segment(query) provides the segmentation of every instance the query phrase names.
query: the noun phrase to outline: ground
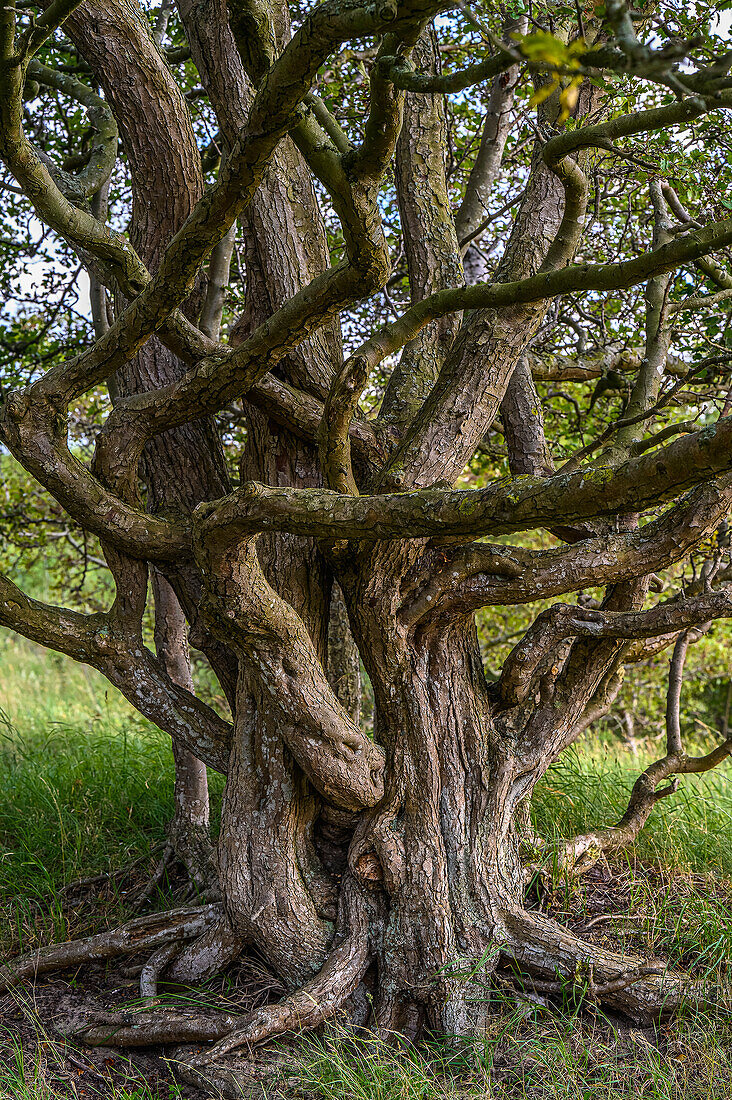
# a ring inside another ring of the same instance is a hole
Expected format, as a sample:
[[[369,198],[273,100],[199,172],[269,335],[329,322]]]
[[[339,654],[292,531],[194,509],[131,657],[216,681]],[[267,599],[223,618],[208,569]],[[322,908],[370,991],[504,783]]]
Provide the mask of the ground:
[[[163,739],[142,721],[96,675],[6,634],[0,640],[0,713],[6,726],[0,752],[0,932],[3,956],[112,926],[132,911],[135,896],[153,868],[172,806],[171,757]],[[445,1042],[399,1053],[372,1039],[344,1034],[335,1024],[324,1034],[277,1047],[278,1070],[269,1069],[262,1096],[310,1097],[314,1100],[434,1100],[446,1098],[513,1100],[732,1099],[732,1021],[723,1002],[713,1017],[687,1017],[660,1028],[640,1030],[576,1004],[545,1003],[528,988],[522,997],[497,988],[489,1030],[481,1042],[468,1046]],[[531,903],[593,939],[669,961],[724,982],[732,955],[732,851],[728,841],[732,801],[728,769],[687,787],[673,805],[665,804],[634,852],[621,860],[600,864],[580,883],[538,880],[531,889]],[[129,958],[113,965],[96,965],[50,977],[0,999],[0,1100],[52,1100],[57,1097],[104,1097],[110,1100],[196,1100],[203,1095],[190,1080],[181,1080],[175,1050],[138,1050],[125,1057],[118,1051],[66,1043],[54,1026],[71,1011],[107,1005],[138,1009],[136,974],[144,959]],[[640,762],[608,744],[583,746],[547,776],[535,808],[538,823],[567,831],[610,819],[623,802]],[[251,960],[209,986],[204,995],[212,1008],[240,1011],[261,999],[278,997],[279,990]],[[184,884],[173,876],[150,901],[154,908],[173,904]],[[163,996],[201,1008],[201,992]],[[236,1072],[251,1076],[252,1065],[239,1058]],[[70,890],[69,882],[102,874]]]

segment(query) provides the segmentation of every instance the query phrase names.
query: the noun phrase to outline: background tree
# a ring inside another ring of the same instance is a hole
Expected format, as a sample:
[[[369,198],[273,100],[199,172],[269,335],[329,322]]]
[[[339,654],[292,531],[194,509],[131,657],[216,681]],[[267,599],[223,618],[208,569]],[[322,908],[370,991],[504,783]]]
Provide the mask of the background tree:
[[[501,956],[550,992],[578,982],[594,998],[638,1018],[710,993],[681,975],[599,948],[523,907],[527,876],[545,860],[577,873],[631,841],[680,774],[709,770],[729,756],[732,739],[690,756],[680,730],[679,699],[687,644],[729,613],[726,518],[732,499],[728,386],[728,134],[732,58],[703,5],[632,12],[615,0],[592,12],[565,5],[451,10],[422,0],[376,6],[333,0],[312,9],[224,0],[188,0],[147,13],[128,1],[47,4],[6,7],[0,15],[0,153],[8,170],[3,217],[16,255],[5,282],[45,248],[54,302],[15,303],[9,314],[0,434],[15,460],[43,489],[55,520],[98,540],[116,591],[109,612],[72,611],[28,598],[7,576],[0,580],[0,622],[100,670],[176,743],[183,822],[175,845],[213,901],[86,941],[54,947],[5,967],[6,985],[42,970],[150,946],[140,989],[154,995],[158,981],[200,982],[254,947],[290,992],[243,1019],[151,1009],[131,1025],[122,1018],[85,1025],[86,1038],[121,1043],[216,1039],[198,1063],[288,1030],[316,1025],[341,1007],[360,1023],[413,1037],[427,1028],[461,1036],[479,1032],[489,1008],[484,985]],[[551,845],[527,825],[531,793],[545,771],[616,698],[625,664],[671,646],[666,753],[639,777],[621,822]],[[229,704],[230,717],[193,694],[182,635],[184,617],[190,644],[207,659]],[[227,774],[216,859],[208,850],[204,775],[198,761]],[[506,607],[523,628],[496,675],[486,673],[478,640],[501,638]],[[374,729],[358,724],[357,654],[374,690]],[[86,269],[93,333],[68,303]],[[149,571],[156,591],[156,657],[145,645]],[[229,340],[218,340],[224,310]]]

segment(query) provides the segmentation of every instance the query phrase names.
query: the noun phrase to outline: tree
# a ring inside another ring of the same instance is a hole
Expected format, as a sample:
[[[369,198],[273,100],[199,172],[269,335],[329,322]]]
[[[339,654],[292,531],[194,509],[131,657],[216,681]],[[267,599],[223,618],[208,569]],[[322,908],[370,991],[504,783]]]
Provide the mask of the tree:
[[[366,1024],[416,1037],[426,1027],[455,1035],[476,1034],[488,1009],[484,986],[500,955],[548,989],[584,982],[592,997],[636,1017],[710,995],[688,978],[597,947],[524,907],[527,864],[549,856],[573,872],[631,841],[679,775],[711,769],[731,753],[732,738],[695,757],[683,747],[678,707],[686,645],[715,619],[732,614],[724,567],[732,487],[725,306],[732,293],[724,263],[732,232],[722,187],[729,175],[723,113],[732,105],[731,55],[710,25],[711,9],[631,11],[617,0],[591,12],[559,4],[512,10],[451,8],[425,0],[328,0],[313,8],[233,0],[182,0],[147,17],[131,0],[56,0],[46,5],[7,5],[0,14],[0,153],[13,179],[10,202],[26,206],[90,272],[95,336],[3,393],[0,432],[9,452],[83,531],[99,538],[117,592],[108,613],[83,614],[31,600],[7,576],[0,581],[0,623],[100,670],[191,759],[227,774],[215,884],[222,901],[138,920],[87,942],[56,946],[5,968],[5,984],[59,965],[151,947],[140,988],[153,995],[158,981],[200,982],[254,946],[289,990],[284,999],[243,1018],[194,1016],[153,1008],[136,1022],[90,1023],[85,1037],[119,1043],[215,1039],[198,1063],[289,1030],[316,1026],[341,1007]],[[527,823],[531,792],[547,769],[614,700],[626,662],[672,644],[665,755],[640,776],[621,822],[551,848]],[[89,122],[79,159],[55,162],[57,130],[36,126],[23,104],[44,86],[85,107]],[[482,664],[474,616],[546,600],[491,681]],[[192,645],[210,661],[231,706],[231,723],[197,698],[162,635],[183,613]],[[238,224],[244,248],[244,308],[223,343],[218,336]],[[70,444],[69,417],[108,381],[113,403]],[[119,172],[132,197],[128,231],[107,222],[106,189]],[[157,579],[160,648],[156,658],[142,639],[150,567]],[[374,687],[374,735],[357,721],[356,654]],[[695,580],[658,600],[662,573],[691,560],[702,563]],[[231,424],[241,407],[247,422],[237,488],[232,488]],[[205,96],[213,128],[188,107]],[[584,406],[552,385],[577,383]],[[361,124],[364,61],[368,63],[368,104]],[[547,442],[538,385],[556,440]],[[579,426],[567,429],[566,408],[576,407]]]

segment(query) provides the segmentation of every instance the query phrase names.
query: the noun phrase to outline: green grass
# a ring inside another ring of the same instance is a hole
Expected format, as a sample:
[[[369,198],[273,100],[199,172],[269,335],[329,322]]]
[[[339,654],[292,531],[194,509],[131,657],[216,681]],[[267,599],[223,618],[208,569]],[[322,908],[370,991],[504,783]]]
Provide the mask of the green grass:
[[[602,825],[614,824],[626,806],[633,782],[649,763],[664,754],[660,745],[653,754],[648,749],[636,757],[617,742],[606,741],[569,750],[549,771],[537,789],[533,808],[537,828],[545,835],[566,836]],[[683,776],[679,792],[657,804],[635,847],[638,856],[665,865],[703,872],[715,871],[732,876],[732,765],[729,761],[709,773]],[[709,743],[694,746],[694,751],[707,752],[717,743],[711,734]]]
[[[150,854],[172,813],[172,756],[167,739],[146,722],[97,674],[3,632],[0,644],[0,942],[7,952],[79,934],[78,915],[62,905],[63,883],[103,871],[113,871]],[[287,1068],[287,1095],[326,1100],[624,1100],[732,1100],[732,1030],[723,1014],[703,1021],[689,1017],[651,1039],[646,1032],[615,1033],[609,1024],[584,1012],[562,1020],[549,1011],[514,1000],[497,1009],[484,1040],[467,1046],[448,1043],[400,1050],[380,1039],[350,1035],[333,1026],[324,1036],[304,1038]],[[732,829],[732,793],[729,766],[709,775],[685,779],[681,792],[660,804],[632,854],[613,862],[615,893],[605,930],[617,944],[659,955],[714,978],[732,970]],[[567,834],[618,819],[636,775],[646,764],[610,741],[568,753],[540,785],[534,808],[537,826],[547,833]],[[68,1070],[64,1049],[45,1033],[39,1020],[37,1041],[22,1045],[0,1025],[0,1100],[53,1100],[67,1094],[58,1082]],[[111,1100],[166,1100],[187,1096],[173,1085],[151,1085],[131,1062],[129,1072],[97,1093]],[[559,917],[575,920],[593,915],[591,886],[557,881],[549,905]],[[104,911],[88,919],[109,922],[123,909],[123,898],[110,898]]]
[[[673,1039],[657,1045],[642,1032],[619,1033],[605,1022],[572,1019],[561,1021],[537,1009],[525,1007],[495,1015],[495,1023],[482,1041],[468,1044],[446,1043],[418,1050],[410,1047],[401,1050],[379,1038],[358,1037],[331,1026],[323,1038],[306,1038],[298,1047],[296,1061],[282,1072],[292,1094],[315,1100],[637,1100],[729,1100],[732,1095],[731,1031],[725,1021],[716,1021],[712,1028],[697,1021],[679,1024]]]
[[[169,740],[141,717],[98,673],[3,632],[0,638],[0,912],[4,913],[0,944],[24,951],[35,945],[41,935],[62,939],[76,934],[61,906],[59,891],[64,884],[100,872],[116,870],[147,854],[162,839],[173,811],[173,764]],[[214,775],[211,787],[220,789],[220,781]]]

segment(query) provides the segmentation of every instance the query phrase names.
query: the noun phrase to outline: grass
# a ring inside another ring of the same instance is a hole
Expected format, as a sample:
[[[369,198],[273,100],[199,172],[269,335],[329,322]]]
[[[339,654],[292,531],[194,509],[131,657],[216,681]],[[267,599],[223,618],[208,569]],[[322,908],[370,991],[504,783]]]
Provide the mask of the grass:
[[[43,940],[68,938],[118,917],[125,899],[111,896],[106,905],[85,918],[63,905],[64,883],[148,858],[172,813],[172,757],[167,739],[141,718],[99,675],[4,632],[0,640],[0,946],[6,954],[28,949]],[[667,1032],[616,1031],[610,1023],[585,1011],[562,1019],[542,1008],[513,1000],[497,1007],[481,1043],[447,1043],[406,1049],[331,1027],[324,1035],[302,1039],[288,1063],[285,1095],[322,1100],[622,1100],[640,1096],[654,1100],[732,1100],[732,1030],[726,1017],[678,1020]],[[556,882],[543,903],[560,918],[579,927],[601,911],[604,929],[616,943],[664,957],[714,978],[732,970],[732,846],[729,842],[732,799],[728,766],[704,777],[688,777],[678,795],[660,804],[632,854],[613,863],[610,902],[607,881]],[[0,1100],[52,1100],[69,1095],[102,1096],[112,1100],[188,1100],[173,1081],[153,1080],[134,1061],[106,1083],[90,1069],[76,1094],[68,1047],[50,1037],[27,1005],[24,1042],[0,1020]],[[648,761],[619,753],[611,741],[567,754],[543,781],[534,805],[537,825],[546,832],[569,833],[618,819],[636,775]]]
[[[65,883],[101,872],[114,871],[148,855],[155,844],[163,841],[173,810],[173,764],[169,740],[143,719],[99,674],[58,655],[47,652],[5,632],[0,639],[0,914],[0,950],[25,951],[43,938],[65,939],[78,933],[63,907],[60,891]],[[212,776],[212,789],[221,790],[218,777]]]
[[[178,1084],[168,1073],[162,1081],[157,1073],[152,1078],[131,1060],[119,1054],[95,1062],[86,1054],[51,1036],[30,1002],[16,993],[16,1001],[33,1033],[34,1042],[22,1042],[10,1028],[0,1028],[0,1100],[55,1100],[68,1096],[99,1097],[109,1100],[187,1100]]]
[[[648,749],[636,757],[613,741],[605,741],[569,750],[550,770],[537,789],[533,808],[538,829],[545,835],[568,835],[605,824],[613,824],[626,806],[633,783],[642,770],[664,752],[659,746],[655,752]],[[659,802],[639,838],[635,850],[640,857],[665,865],[703,872],[714,871],[732,877],[732,781],[732,765],[729,761],[708,773],[684,776],[679,791],[671,798]],[[702,754],[717,744],[711,734],[709,744],[694,747]]]
[[[332,1026],[323,1038],[307,1038],[298,1047],[297,1060],[284,1071],[291,1093],[315,1100],[637,1100],[728,1100],[732,1095],[732,1059],[729,1028],[722,1020],[711,1030],[697,1022],[681,1024],[672,1039],[658,1045],[641,1032],[622,1034],[603,1021],[588,1021],[575,1017],[561,1022],[537,1009],[524,1007],[496,1014],[494,1024],[482,1041],[468,1044],[446,1043],[420,1050],[409,1048],[400,1051],[382,1039],[356,1037]]]

